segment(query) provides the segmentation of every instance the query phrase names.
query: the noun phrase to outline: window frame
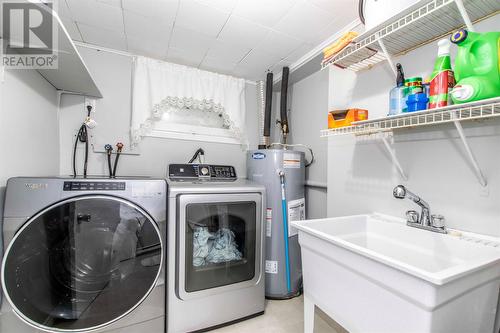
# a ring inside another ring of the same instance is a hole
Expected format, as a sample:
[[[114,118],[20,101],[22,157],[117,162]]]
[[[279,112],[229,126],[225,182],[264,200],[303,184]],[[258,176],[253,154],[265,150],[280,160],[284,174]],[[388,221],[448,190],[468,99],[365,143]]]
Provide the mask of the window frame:
[[[220,143],[242,145],[246,143],[237,138],[231,130],[227,129],[191,125],[171,123],[165,120],[161,120],[154,123],[152,130],[144,136],[149,137],[184,140]]]

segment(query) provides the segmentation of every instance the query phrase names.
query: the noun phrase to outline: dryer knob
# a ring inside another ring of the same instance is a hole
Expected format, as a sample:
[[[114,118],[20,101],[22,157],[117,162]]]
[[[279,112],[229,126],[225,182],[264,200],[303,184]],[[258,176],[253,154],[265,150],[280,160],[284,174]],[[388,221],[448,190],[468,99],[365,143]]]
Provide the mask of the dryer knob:
[[[201,170],[202,175],[207,175],[209,173],[209,169],[205,167],[204,166]]]

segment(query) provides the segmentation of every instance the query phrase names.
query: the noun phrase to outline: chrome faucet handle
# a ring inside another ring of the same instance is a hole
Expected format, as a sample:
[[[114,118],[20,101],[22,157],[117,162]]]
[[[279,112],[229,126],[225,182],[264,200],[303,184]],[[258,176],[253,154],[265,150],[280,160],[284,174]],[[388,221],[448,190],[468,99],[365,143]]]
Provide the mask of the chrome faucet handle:
[[[431,216],[431,223],[433,227],[438,228],[445,228],[445,219],[443,215],[437,215],[437,214]]]
[[[419,214],[417,211],[413,210],[410,210],[406,212],[406,218],[408,223],[418,223],[419,221]]]

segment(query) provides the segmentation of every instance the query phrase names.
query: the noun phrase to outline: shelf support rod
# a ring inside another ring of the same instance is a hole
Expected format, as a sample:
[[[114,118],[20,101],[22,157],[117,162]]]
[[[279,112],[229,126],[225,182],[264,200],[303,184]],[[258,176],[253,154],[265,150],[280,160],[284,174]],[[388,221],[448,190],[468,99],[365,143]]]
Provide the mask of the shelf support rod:
[[[386,135],[385,137],[384,133],[380,133],[383,142],[385,147],[389,153],[393,162],[401,176],[403,180],[407,181],[409,179],[408,178],[403,169],[394,151],[388,141]]]
[[[454,124],[456,128],[461,140],[463,144],[468,157],[474,169],[477,178],[481,186],[485,187],[487,186],[487,182],[482,172],[472,151],[469,145],[462,126],[459,120],[454,120]]]
[[[393,72],[396,77],[397,75],[397,71],[395,65],[391,56],[387,50],[384,43],[382,39],[379,39],[378,42]]]
[[[454,0],[455,4],[456,4],[459,11],[461,15],[468,30],[473,32],[475,30],[465,7],[462,0]]]

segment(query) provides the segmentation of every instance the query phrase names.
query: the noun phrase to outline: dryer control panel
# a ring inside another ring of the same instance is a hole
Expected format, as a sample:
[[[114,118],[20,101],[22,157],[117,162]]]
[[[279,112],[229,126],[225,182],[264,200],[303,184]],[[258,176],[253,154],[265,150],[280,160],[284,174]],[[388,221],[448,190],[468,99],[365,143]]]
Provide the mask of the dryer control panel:
[[[220,165],[198,164],[169,164],[169,170],[168,175],[171,180],[178,180],[180,181],[185,180],[189,181],[194,180],[223,181],[233,181],[237,179],[235,168],[232,166]]]

